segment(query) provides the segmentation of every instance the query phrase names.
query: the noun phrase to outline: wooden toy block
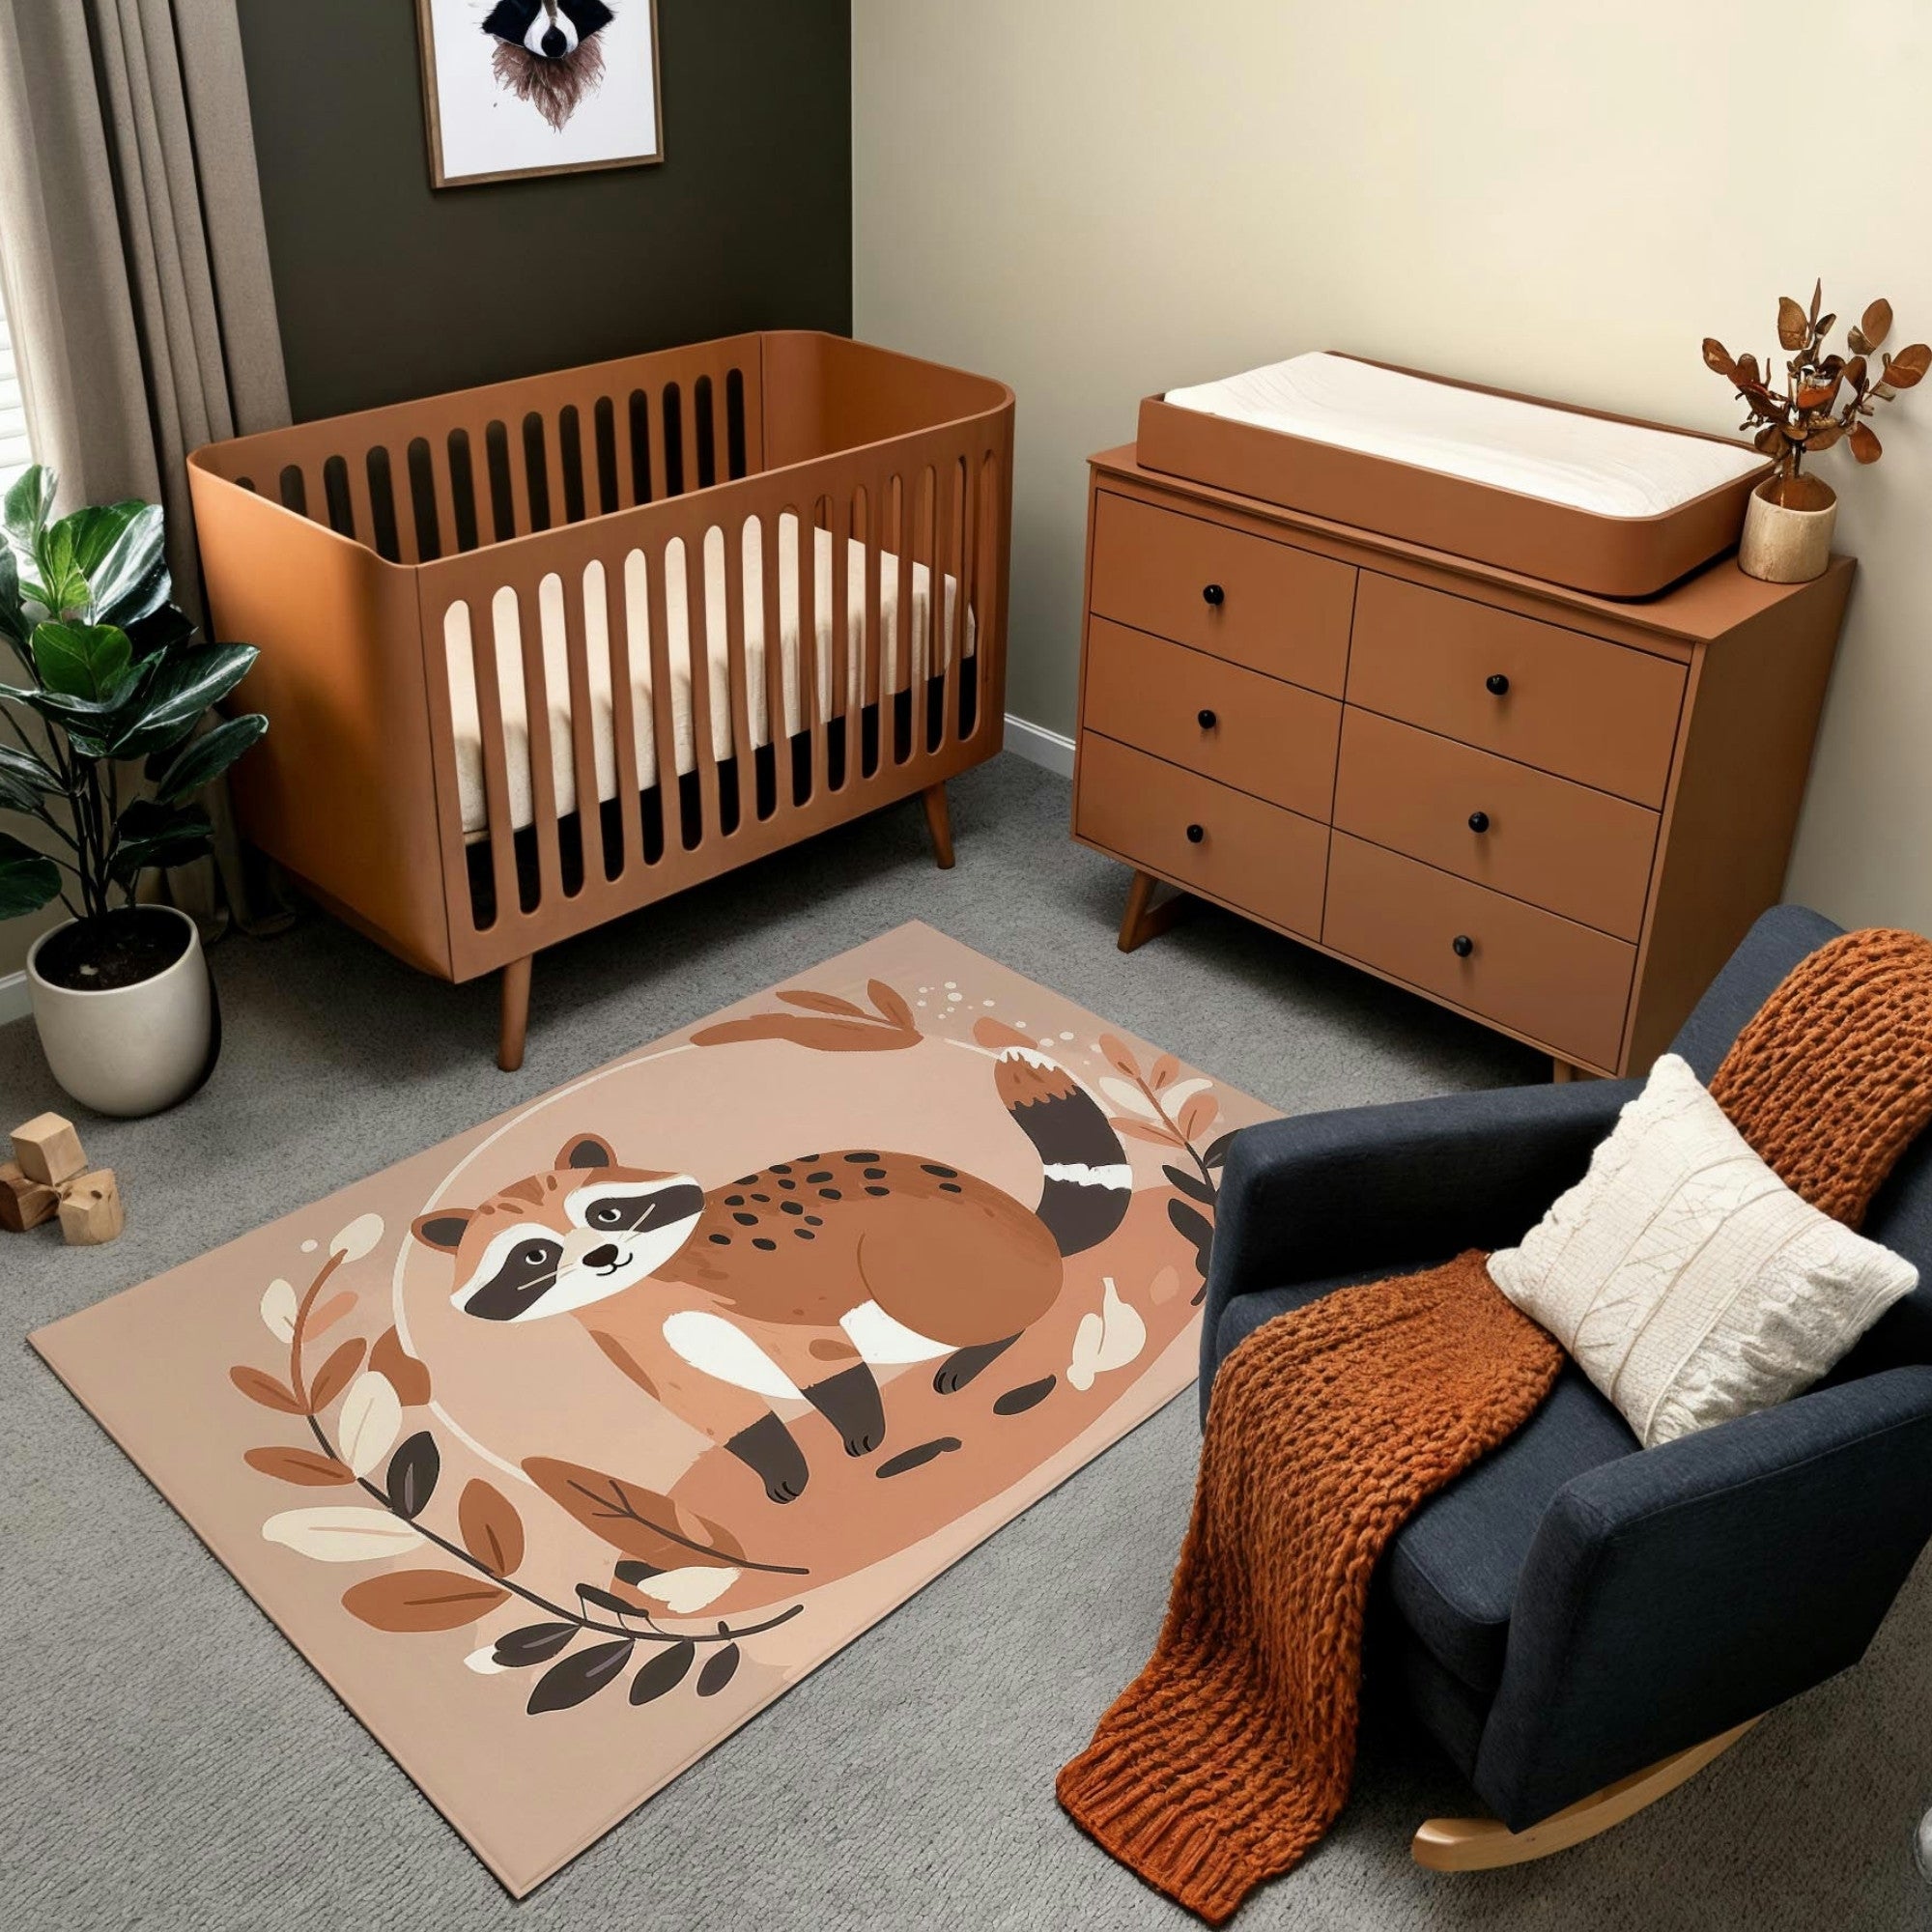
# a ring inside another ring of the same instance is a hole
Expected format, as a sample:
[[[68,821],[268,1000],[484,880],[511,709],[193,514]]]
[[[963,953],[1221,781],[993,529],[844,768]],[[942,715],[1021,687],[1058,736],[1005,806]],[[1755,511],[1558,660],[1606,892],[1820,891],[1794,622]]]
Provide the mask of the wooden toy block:
[[[16,1162],[0,1163],[0,1228],[12,1232],[24,1232],[43,1224],[57,1214],[60,1202],[59,1190],[28,1179]]]
[[[87,1171],[87,1164],[74,1124],[64,1118],[48,1112],[14,1129],[12,1140],[14,1159],[28,1179],[43,1185],[58,1187]]]
[[[123,1230],[126,1217],[113,1170],[101,1169],[81,1175],[68,1182],[60,1191],[59,1217],[64,1237],[69,1245],[98,1245],[112,1241]]]

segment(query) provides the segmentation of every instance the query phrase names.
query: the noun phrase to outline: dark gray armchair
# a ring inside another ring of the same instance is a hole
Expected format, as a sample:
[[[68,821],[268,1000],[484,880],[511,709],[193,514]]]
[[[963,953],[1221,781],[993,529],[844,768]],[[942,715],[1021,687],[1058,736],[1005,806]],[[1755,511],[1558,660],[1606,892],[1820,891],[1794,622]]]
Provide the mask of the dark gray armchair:
[[[1908,1151],[1871,1208],[1864,1232],[1917,1263],[1923,1278],[1823,1384],[1780,1406],[1647,1451],[1574,1365],[1538,1414],[1511,1440],[1423,1506],[1395,1537],[1377,1582],[1382,1636],[1369,1668],[1397,1671],[1421,1718],[1502,1822],[1520,1832],[1617,1779],[1728,1730],[1859,1661],[1932,1530],[1932,1132]],[[1227,1351],[1268,1318],[1342,1287],[1438,1263],[1467,1248],[1513,1245],[1573,1181],[1639,1083],[1628,1080],[1507,1090],[1287,1120],[1241,1133],[1229,1155],[1206,1303],[1202,1402]],[[1673,1043],[1707,1081],[1739,1030],[1793,964],[1839,930],[1809,911],[1782,906],[1762,916]]]

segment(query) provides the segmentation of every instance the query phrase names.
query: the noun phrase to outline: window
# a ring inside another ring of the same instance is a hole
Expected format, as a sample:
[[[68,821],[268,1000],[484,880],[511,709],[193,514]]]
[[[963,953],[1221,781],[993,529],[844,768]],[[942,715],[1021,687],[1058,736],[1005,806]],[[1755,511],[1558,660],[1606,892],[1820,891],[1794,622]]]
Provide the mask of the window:
[[[21,380],[3,303],[0,303],[0,492],[9,487],[33,460],[29,445]]]

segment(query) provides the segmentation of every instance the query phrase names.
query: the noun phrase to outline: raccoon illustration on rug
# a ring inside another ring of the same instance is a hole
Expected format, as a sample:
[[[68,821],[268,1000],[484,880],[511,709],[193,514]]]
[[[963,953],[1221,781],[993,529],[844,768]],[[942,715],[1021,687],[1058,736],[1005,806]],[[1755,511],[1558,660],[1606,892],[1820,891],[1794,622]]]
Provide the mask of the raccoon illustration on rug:
[[[533,104],[553,128],[560,132],[582,102],[601,84],[605,68],[601,36],[615,16],[604,0],[498,0],[483,22],[482,30],[497,42],[492,60],[498,82],[519,99]]]
[[[413,1222],[415,1238],[455,1258],[454,1305],[476,1319],[513,1324],[571,1313],[632,1381],[752,1468],[776,1503],[796,1499],[810,1480],[806,1457],[773,1402],[807,1401],[838,1432],[849,1456],[871,1456],[886,1436],[877,1370],[934,1362],[933,1387],[944,1396],[967,1387],[1057,1302],[1065,1259],[1107,1240],[1127,1214],[1133,1178],[1119,1137],[1098,1105],[1063,1067],[1039,1053],[1009,1046],[992,1066],[997,1094],[1040,1155],[1044,1183],[1036,1208],[971,1174],[917,1154],[856,1148],[797,1155],[708,1191],[688,1175],[624,1168],[606,1140],[587,1133],[566,1141],[553,1169],[514,1182],[475,1208],[437,1208]],[[1055,1384],[1051,1376],[1002,1394],[995,1410],[1009,1416],[1043,1401]]]

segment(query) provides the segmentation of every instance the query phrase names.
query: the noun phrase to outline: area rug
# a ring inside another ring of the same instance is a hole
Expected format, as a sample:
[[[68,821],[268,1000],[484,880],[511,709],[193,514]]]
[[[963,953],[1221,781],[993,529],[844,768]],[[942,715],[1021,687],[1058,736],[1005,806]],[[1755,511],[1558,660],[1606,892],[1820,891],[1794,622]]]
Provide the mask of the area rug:
[[[924,925],[907,925],[155,1280],[36,1333],[33,1345],[509,1889],[521,1897],[839,1648],[1193,1382],[1204,1275],[1228,1134],[1269,1111]]]

